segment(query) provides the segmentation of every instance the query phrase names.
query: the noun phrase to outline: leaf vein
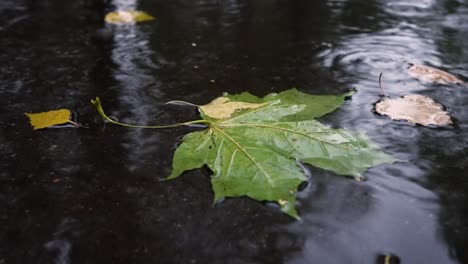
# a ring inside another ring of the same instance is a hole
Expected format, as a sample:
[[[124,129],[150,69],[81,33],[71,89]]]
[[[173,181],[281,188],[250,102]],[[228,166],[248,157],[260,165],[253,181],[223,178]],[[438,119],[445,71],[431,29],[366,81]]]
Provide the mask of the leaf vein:
[[[217,131],[225,138],[232,142],[236,147],[238,149],[246,156],[247,156],[250,161],[259,169],[262,174],[266,179],[271,186],[271,187],[275,187],[274,183],[271,178],[270,176],[265,170],[249,153],[235,140],[227,134],[220,129],[215,126],[211,127]]]

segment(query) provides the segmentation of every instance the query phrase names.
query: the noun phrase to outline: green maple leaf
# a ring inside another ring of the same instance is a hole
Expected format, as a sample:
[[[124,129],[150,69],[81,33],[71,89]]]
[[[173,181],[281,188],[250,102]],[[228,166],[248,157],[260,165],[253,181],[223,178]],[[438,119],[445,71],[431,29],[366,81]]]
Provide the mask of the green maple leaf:
[[[231,102],[246,102],[259,105],[254,108],[232,112],[232,115],[226,118],[218,119],[206,114],[200,106],[202,117],[208,120],[214,119],[207,130],[186,135],[174,155],[171,179],[180,175],[185,171],[207,166],[214,173],[211,179],[216,201],[225,197],[247,196],[260,201],[276,201],[284,212],[294,217],[298,217],[295,207],[295,194],[299,185],[307,179],[298,161],[331,171],[341,175],[352,176],[360,180],[362,173],[370,167],[385,162],[390,162],[394,160],[384,153],[379,151],[364,139],[355,137],[343,130],[329,128],[312,118],[321,116],[333,111],[341,105],[349,93],[338,96],[321,96],[307,95],[294,89],[277,94],[272,94],[260,99],[248,93],[237,95],[224,95]],[[219,103],[218,108],[222,109],[223,105]]]
[[[362,173],[370,167],[386,162],[393,163],[394,159],[379,150],[362,137],[356,137],[341,129],[332,129],[313,119],[331,112],[338,108],[351,93],[347,93],[339,96],[325,96],[309,95],[292,89],[278,94],[272,94],[259,98],[248,93],[236,95],[225,95],[204,106],[198,106],[203,120],[194,121],[189,123],[204,123],[208,125],[207,130],[188,133],[174,153],[172,174],[167,179],[177,178],[185,171],[201,168],[206,165],[213,173],[211,179],[216,201],[226,197],[234,197],[247,196],[260,201],[273,201],[279,204],[283,212],[298,219],[295,207],[297,187],[307,179],[299,162],[335,172],[336,174],[354,177],[358,179],[362,179]],[[106,117],[99,105],[98,110]]]

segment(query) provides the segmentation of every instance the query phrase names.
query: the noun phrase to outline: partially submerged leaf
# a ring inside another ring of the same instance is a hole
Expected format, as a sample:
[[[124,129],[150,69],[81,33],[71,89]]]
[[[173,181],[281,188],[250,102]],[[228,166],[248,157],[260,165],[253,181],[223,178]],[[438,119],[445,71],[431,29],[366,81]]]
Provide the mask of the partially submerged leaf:
[[[194,132],[185,136],[182,143],[176,150],[173,160],[173,170],[169,178],[176,178],[185,171],[199,168],[205,165],[214,173],[211,179],[216,201],[226,197],[248,196],[256,200],[277,202],[284,212],[294,217],[298,217],[295,207],[295,194],[298,187],[306,178],[304,171],[296,160],[343,175],[351,176],[361,180],[362,173],[372,166],[387,162],[394,162],[393,158],[380,151],[362,138],[358,138],[342,130],[330,128],[311,118],[323,115],[334,110],[341,105],[348,94],[337,96],[315,96],[302,93],[294,89],[278,94],[274,94],[259,98],[247,93],[223,96],[240,103],[241,98],[248,98],[249,103],[264,104],[255,108],[239,110],[233,113],[228,118],[207,122],[209,128],[204,131]]]
[[[108,23],[117,24],[129,24],[147,21],[153,20],[156,19],[152,16],[142,11],[130,10],[119,10],[117,11],[108,13],[105,17],[105,21]]]
[[[59,110],[54,110],[46,112],[36,113],[25,113],[29,118],[30,119],[30,123],[33,127],[34,130],[50,127],[56,125],[67,123],[71,123],[70,119],[71,115],[71,111],[67,109],[57,109]]]
[[[401,97],[403,98],[394,99],[386,98],[377,103],[375,107],[376,112],[389,117],[394,120],[405,120],[411,123],[426,126],[446,126],[452,124],[452,120],[442,105],[436,102],[432,98],[422,95],[412,94]]]
[[[409,74],[414,77],[424,82],[433,82],[443,84],[466,84],[465,82],[454,75],[436,68],[424,65],[416,64],[412,64],[408,69]]]

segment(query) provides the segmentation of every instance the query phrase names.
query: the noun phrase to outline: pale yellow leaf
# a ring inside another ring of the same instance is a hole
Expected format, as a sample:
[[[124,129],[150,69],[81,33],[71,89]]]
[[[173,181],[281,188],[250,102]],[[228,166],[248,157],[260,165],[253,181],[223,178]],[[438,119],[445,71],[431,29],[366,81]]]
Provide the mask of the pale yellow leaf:
[[[392,120],[405,120],[411,123],[426,126],[432,125],[437,126],[442,126],[451,125],[452,121],[448,113],[444,110],[442,105],[436,102],[431,98],[423,95],[411,94],[412,95],[407,95],[401,98],[393,99],[387,98],[382,100],[376,104],[375,109],[380,114],[389,116]]]
[[[234,113],[240,110],[250,109],[254,109],[258,108],[267,104],[268,103],[250,103],[244,102],[230,101],[229,98],[223,97],[218,97],[210,103],[199,107],[203,114],[211,118],[218,119],[223,119],[231,117]]]
[[[152,16],[142,11],[130,10],[119,10],[117,11],[108,13],[105,17],[105,21],[108,23],[117,24],[129,24],[146,21],[154,20],[155,18]]]
[[[57,109],[59,110],[54,110],[46,112],[36,113],[25,113],[30,119],[30,123],[33,127],[34,130],[50,127],[55,125],[67,123],[70,121],[71,111],[67,109]]]
[[[424,65],[415,64],[408,67],[408,71],[410,75],[424,82],[432,82],[444,84],[465,84],[465,82],[454,75],[436,68]]]

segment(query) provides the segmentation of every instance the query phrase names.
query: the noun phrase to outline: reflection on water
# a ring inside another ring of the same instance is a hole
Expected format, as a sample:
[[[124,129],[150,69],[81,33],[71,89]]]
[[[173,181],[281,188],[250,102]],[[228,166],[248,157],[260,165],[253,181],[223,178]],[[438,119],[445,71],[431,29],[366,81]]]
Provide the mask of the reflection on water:
[[[154,71],[159,68],[154,55],[156,51],[152,50],[150,44],[151,32],[135,25],[126,25],[110,26],[114,35],[113,39],[112,60],[116,66],[114,74],[117,83],[113,88],[119,99],[118,109],[127,113],[122,117],[123,122],[145,125],[158,122],[159,111],[153,100],[158,98],[153,98],[149,96],[152,93],[162,96],[158,86],[160,82]],[[128,154],[128,168],[132,171],[138,168],[145,160],[145,156],[158,151],[158,142],[162,139],[153,131],[145,131],[138,129],[128,130],[128,137],[122,142]],[[113,3],[117,10],[137,10],[137,1],[127,0],[113,1]]]
[[[403,17],[423,17],[431,15],[431,9],[437,1],[431,0],[418,0],[416,1],[395,1],[389,2],[385,4],[387,12]]]
[[[54,255],[54,259],[53,264],[70,264],[70,257],[71,253],[72,245],[68,239],[64,239],[61,237],[75,238],[79,235],[78,226],[79,225],[76,219],[67,218],[62,221],[58,227],[58,230],[54,234],[54,239],[44,244],[44,246],[48,252]]]
[[[100,8],[77,1],[72,4],[57,0],[34,1],[0,2],[0,56],[0,125],[0,155],[0,263],[345,263],[374,263],[379,255],[393,254],[401,258],[402,263],[467,263],[467,187],[466,172],[468,149],[468,92],[464,87],[421,83],[406,72],[408,63],[419,63],[441,68],[464,78],[468,77],[468,2],[463,0],[398,0],[392,1],[330,0],[326,1],[166,0],[156,1],[116,0]],[[248,90],[257,95],[284,90],[295,86],[308,93],[337,94],[355,87],[359,92],[339,110],[321,119],[327,124],[366,134],[384,150],[403,161],[373,168],[366,173],[368,180],[362,184],[312,167],[310,184],[299,194],[299,211],[303,221],[293,221],[274,208],[244,198],[229,199],[213,207],[208,170],[193,171],[174,181],[162,182],[158,180],[169,173],[172,153],[181,136],[194,128],[147,130],[103,126],[88,103],[93,96],[101,96],[107,113],[126,123],[165,124],[198,118],[196,110],[164,105],[166,101],[178,99],[198,103],[205,103],[225,91],[233,93]],[[386,93],[393,97],[414,93],[430,96],[445,106],[457,123],[453,128],[432,129],[389,120],[372,112],[373,104],[379,100],[378,76],[382,72]],[[32,131],[21,117],[24,111],[40,111],[60,107],[72,108],[78,112],[80,122],[90,125],[90,129]],[[111,26],[102,24],[103,13],[115,9],[140,9],[156,16],[156,21],[134,25]]]

